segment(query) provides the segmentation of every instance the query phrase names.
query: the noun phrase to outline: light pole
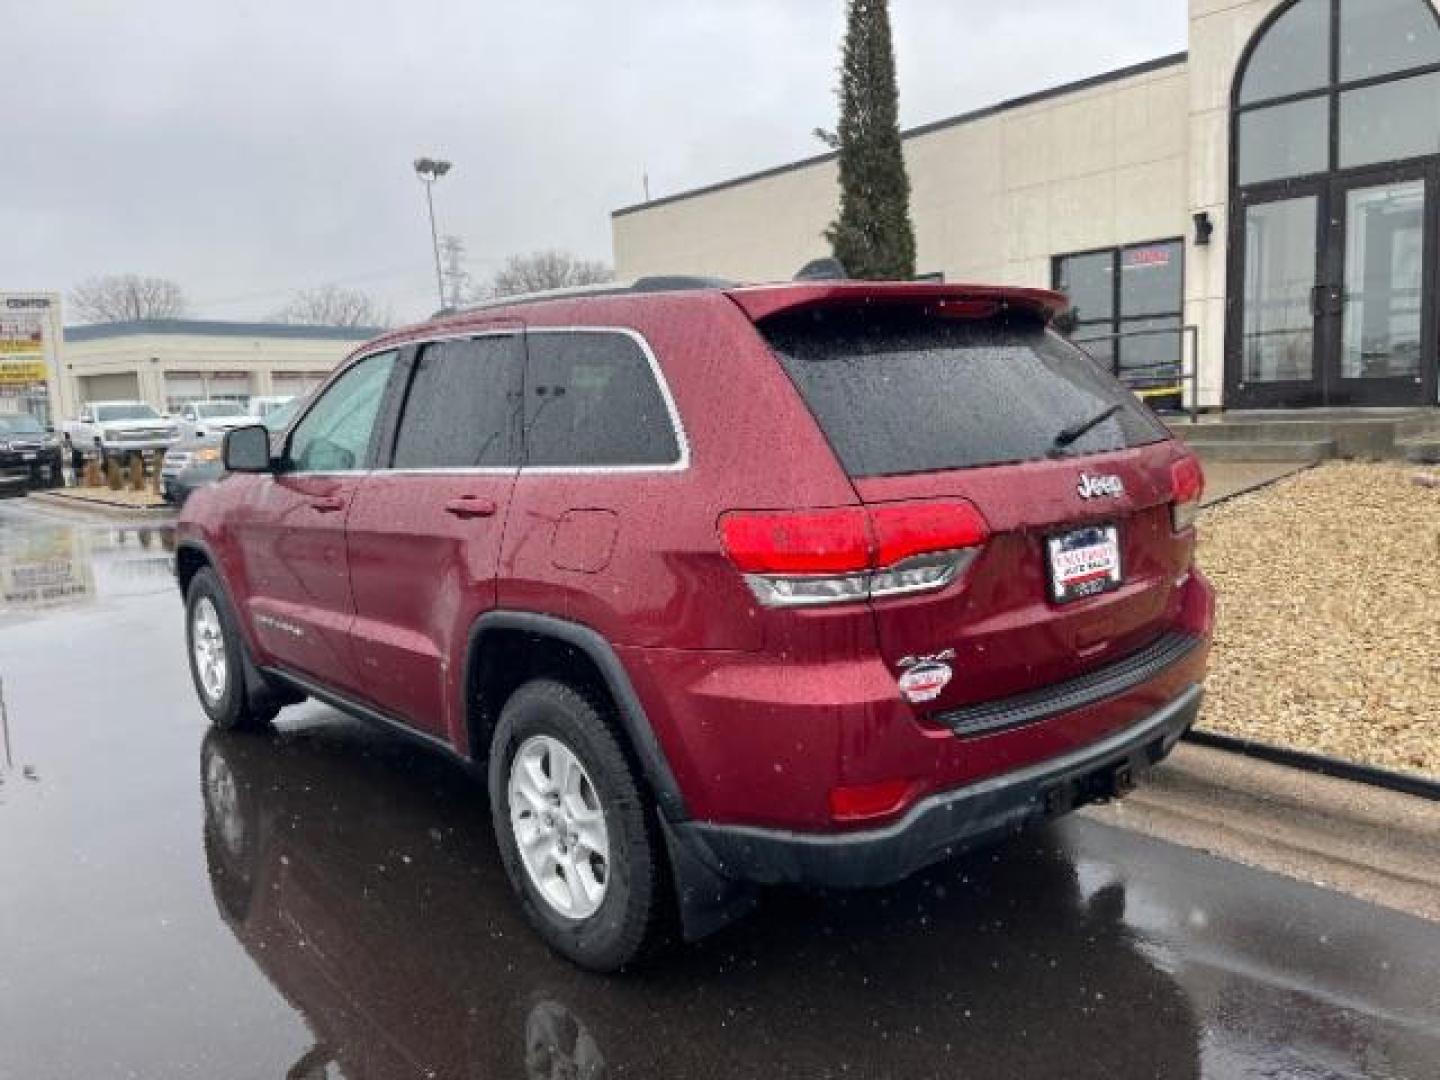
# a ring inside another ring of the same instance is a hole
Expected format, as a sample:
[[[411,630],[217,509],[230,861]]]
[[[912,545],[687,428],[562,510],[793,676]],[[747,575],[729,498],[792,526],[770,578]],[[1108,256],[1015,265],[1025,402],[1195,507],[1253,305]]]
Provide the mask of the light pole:
[[[438,292],[441,310],[445,307],[444,287],[433,201],[433,183],[447,173],[453,167],[450,161],[422,157],[415,160],[413,164],[417,175],[425,186],[435,265]]]

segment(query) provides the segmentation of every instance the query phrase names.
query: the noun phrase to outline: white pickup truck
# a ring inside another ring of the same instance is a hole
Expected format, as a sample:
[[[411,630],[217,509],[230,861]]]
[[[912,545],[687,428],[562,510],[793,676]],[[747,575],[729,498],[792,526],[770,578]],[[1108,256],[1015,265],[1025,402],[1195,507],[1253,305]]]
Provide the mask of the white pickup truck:
[[[96,454],[103,460],[111,456],[123,457],[134,451],[146,451],[169,448],[180,436],[179,425],[159,413],[147,403],[135,401],[104,401],[87,403],[82,407],[78,419],[63,423],[62,433],[67,449],[89,455]]]
[[[180,411],[180,422],[183,434],[190,438],[201,438],[209,434],[221,434],[238,427],[253,425],[258,422],[241,403],[230,400],[203,400],[186,403]]]

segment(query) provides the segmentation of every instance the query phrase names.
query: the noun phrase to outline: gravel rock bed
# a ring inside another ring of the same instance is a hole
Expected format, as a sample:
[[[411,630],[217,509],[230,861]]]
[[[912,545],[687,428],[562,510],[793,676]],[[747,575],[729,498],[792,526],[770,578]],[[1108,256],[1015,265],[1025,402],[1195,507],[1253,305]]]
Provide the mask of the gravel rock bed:
[[[1328,464],[1202,512],[1199,563],[1218,589],[1219,614],[1201,728],[1404,771],[1440,777],[1440,488],[1415,482],[1426,470],[1389,464]]]

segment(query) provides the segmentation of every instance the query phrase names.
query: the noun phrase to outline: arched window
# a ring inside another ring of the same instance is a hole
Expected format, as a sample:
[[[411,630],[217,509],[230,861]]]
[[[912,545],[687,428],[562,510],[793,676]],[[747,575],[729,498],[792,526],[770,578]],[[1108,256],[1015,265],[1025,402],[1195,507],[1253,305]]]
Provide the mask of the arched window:
[[[1235,179],[1243,186],[1440,154],[1440,21],[1429,0],[1296,0],[1278,11],[1256,36],[1241,64],[1235,87]]]

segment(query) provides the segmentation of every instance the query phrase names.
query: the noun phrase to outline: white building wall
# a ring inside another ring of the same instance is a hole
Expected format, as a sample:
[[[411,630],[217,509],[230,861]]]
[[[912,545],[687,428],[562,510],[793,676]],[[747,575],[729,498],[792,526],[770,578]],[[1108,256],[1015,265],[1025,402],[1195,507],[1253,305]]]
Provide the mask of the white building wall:
[[[99,374],[133,372],[138,375],[141,397],[159,410],[165,410],[165,374],[169,372],[249,372],[251,395],[271,394],[275,372],[328,372],[362,343],[355,339],[305,339],[195,334],[159,334],[139,333],[65,343],[60,381],[66,417],[72,419],[84,397],[80,377]]]
[[[1190,0],[1189,157],[1189,213],[1207,213],[1214,227],[1211,243],[1201,248],[1191,244],[1188,250],[1186,281],[1186,322],[1199,327],[1200,343],[1199,387],[1202,406],[1220,406],[1223,396],[1229,223],[1231,94],[1239,59],[1263,20],[1286,0]]]
[[[919,272],[943,272],[947,279],[1049,286],[1052,255],[1183,235],[1186,221],[1187,66],[1180,62],[906,137]],[[838,209],[836,164],[831,158],[616,215],[612,220],[616,275],[623,278],[659,273],[702,273],[748,281],[788,279],[808,260],[828,254],[822,233]]]

